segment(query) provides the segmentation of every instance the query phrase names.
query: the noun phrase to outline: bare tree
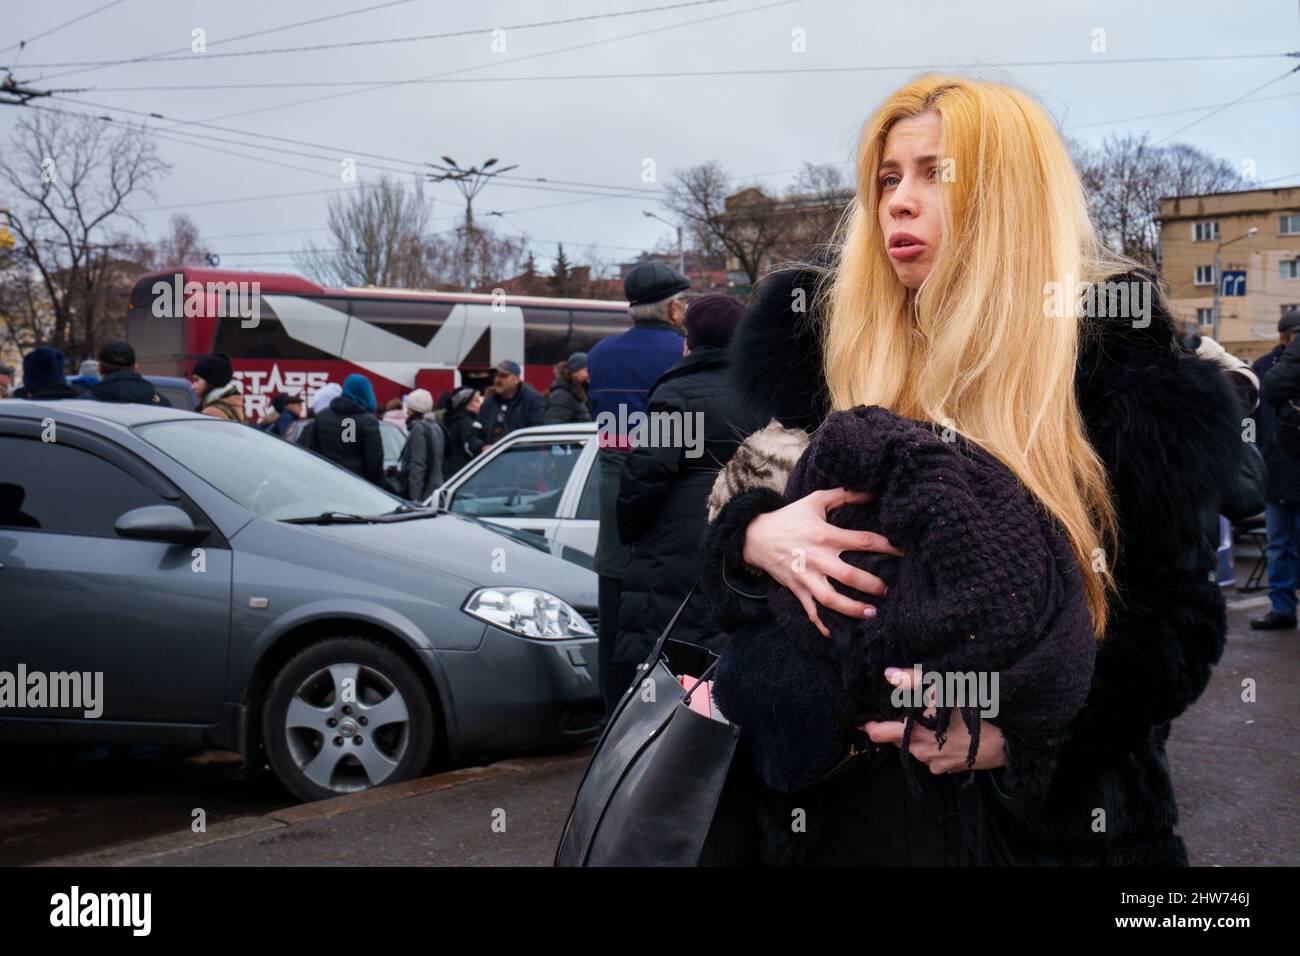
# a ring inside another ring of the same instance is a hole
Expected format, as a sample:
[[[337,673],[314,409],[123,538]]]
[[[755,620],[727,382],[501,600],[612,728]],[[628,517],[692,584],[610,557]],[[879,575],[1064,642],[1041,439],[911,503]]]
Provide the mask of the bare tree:
[[[295,255],[295,263],[304,274],[322,283],[334,285],[374,285],[392,287],[428,287],[434,284],[433,251],[427,237],[430,209],[424,198],[420,180],[411,191],[394,179],[384,176],[376,184],[363,186],[348,195],[331,197],[328,207],[327,224],[334,244],[320,247],[310,242],[303,252]]]
[[[675,180],[669,185],[665,205],[680,217],[689,231],[696,248],[705,255],[722,252],[734,259],[752,283],[757,281],[771,253],[781,242],[786,225],[779,214],[778,201],[754,185],[736,192],[731,188],[729,178],[719,163],[712,161],[675,172]]]
[[[104,236],[139,220],[128,210],[128,202],[138,193],[152,194],[152,186],[168,169],[143,129],[107,124],[95,118],[37,112],[22,117],[15,126],[11,150],[0,157],[0,186],[14,198],[0,203],[6,210],[10,228],[16,240],[17,265],[8,269],[7,320],[9,340],[29,345],[41,341],[62,349],[73,359],[94,354],[104,335],[120,326],[120,318],[105,312],[105,285],[118,277],[117,260],[124,243],[99,241]]]
[[[1087,148],[1077,143],[1071,144],[1087,195],[1094,222],[1106,241],[1123,253],[1155,267],[1159,267],[1159,200],[1165,197],[1237,190],[1247,186],[1229,163],[1187,144],[1154,145],[1146,134],[1137,135],[1110,136],[1099,147]]]

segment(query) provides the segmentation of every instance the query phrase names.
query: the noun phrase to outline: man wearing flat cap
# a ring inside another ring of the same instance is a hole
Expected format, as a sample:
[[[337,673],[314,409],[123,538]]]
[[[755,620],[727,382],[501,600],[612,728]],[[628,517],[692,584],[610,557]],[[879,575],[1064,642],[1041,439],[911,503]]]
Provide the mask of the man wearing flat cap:
[[[1285,410],[1293,400],[1300,405],[1300,344],[1300,310],[1292,309],[1282,315],[1278,324],[1279,344],[1255,362],[1253,368],[1261,384],[1262,395],[1256,413],[1256,439],[1266,464],[1266,500],[1267,560],[1270,610],[1251,621],[1251,628],[1258,630],[1294,629],[1297,625],[1297,580],[1300,567],[1300,459],[1287,453],[1285,429],[1295,435],[1296,426],[1283,420],[1296,414]]]
[[[635,677],[636,664],[615,662],[614,648],[617,638],[622,581],[629,558],[629,547],[619,540],[616,505],[624,459],[631,449],[630,436],[620,431],[633,413],[649,413],[649,391],[662,374],[682,358],[685,345],[683,327],[687,305],[681,296],[690,288],[690,279],[661,261],[645,261],[634,267],[623,280],[633,325],[627,332],[604,339],[588,352],[589,402],[597,426],[600,491],[600,526],[594,565],[599,578],[599,665],[601,686],[608,714]]]

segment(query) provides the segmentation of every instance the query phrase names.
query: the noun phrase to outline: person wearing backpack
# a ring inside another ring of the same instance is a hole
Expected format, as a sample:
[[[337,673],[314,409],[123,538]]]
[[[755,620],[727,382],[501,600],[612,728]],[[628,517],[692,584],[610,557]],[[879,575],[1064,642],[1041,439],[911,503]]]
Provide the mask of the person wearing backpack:
[[[407,396],[406,401],[408,438],[401,454],[396,492],[403,497],[418,503],[426,500],[443,481],[443,465],[446,447],[446,436],[442,426],[433,416],[433,398],[426,389],[416,389]]]

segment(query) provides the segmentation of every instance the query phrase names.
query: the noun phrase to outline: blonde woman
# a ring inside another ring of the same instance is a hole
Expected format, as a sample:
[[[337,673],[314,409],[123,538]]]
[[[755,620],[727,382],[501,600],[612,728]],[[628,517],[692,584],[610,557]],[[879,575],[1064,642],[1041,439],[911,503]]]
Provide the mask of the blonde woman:
[[[1005,735],[994,719],[981,719],[973,765],[997,794],[985,821],[1005,836],[1015,863],[1174,865],[1187,863],[1163,747],[1171,721],[1200,695],[1223,648],[1224,604],[1211,576],[1215,555],[1202,532],[1204,516],[1215,514],[1242,450],[1235,408],[1219,369],[1183,348],[1154,282],[1098,242],[1070,154],[1042,107],[1021,91],[995,84],[930,74],[891,94],[865,124],[857,153],[857,192],[836,245],[816,263],[772,274],[761,285],[732,346],[736,385],[743,399],[794,429],[814,430],[829,413],[865,405],[942,426],[1001,461],[1055,522],[1080,573],[1097,654],[1086,702],[1063,740]],[[842,489],[818,491],[786,504],[780,491],[802,443],[774,426],[751,437],[718,481],[706,538],[704,584],[727,630],[771,617],[774,592],[794,594],[808,619],[825,635],[828,621],[869,617],[890,600],[888,582],[843,560],[846,552],[894,553],[881,534],[836,527],[827,514],[865,499]],[[790,862],[929,863],[951,860],[934,838],[935,820],[907,802],[896,767],[873,760],[793,801],[807,808],[808,832],[791,836],[780,812],[768,815],[772,858]],[[955,712],[945,737],[913,723],[906,743],[934,778],[966,771],[972,730]],[[863,728],[877,745],[892,749],[905,742],[903,722],[884,720]],[[905,671],[924,661],[891,661]]]

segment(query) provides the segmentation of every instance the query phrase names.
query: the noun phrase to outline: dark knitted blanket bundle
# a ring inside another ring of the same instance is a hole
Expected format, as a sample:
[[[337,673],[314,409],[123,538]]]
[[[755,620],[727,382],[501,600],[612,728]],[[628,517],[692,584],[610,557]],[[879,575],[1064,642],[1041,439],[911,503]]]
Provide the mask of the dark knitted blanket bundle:
[[[853,619],[822,607],[818,612],[833,636],[828,640],[812,625],[792,591],[770,587],[767,600],[775,619],[740,622],[721,654],[714,689],[721,710],[744,729],[761,777],[771,789],[790,794],[815,782],[844,755],[857,727],[866,720],[910,718],[933,729],[942,744],[953,710],[946,705],[930,718],[914,701],[896,708],[883,670],[888,667],[983,676],[983,687],[996,690],[996,724],[1012,748],[1019,739],[1048,750],[1058,745],[1088,694],[1096,646],[1077,561],[1060,527],[1006,467],[985,450],[961,438],[947,442],[928,424],[906,419],[879,407],[860,407],[828,417],[796,464],[783,494],[788,503],[819,489],[843,488],[876,493],[872,503],[835,508],[827,519],[838,527],[879,532],[904,553],[902,557],[865,552],[843,552],[844,561],[879,576],[888,585],[885,596],[865,595],[832,581],[839,591],[878,607],[875,618]],[[966,766],[975,759],[981,702],[967,699],[960,710],[973,735]],[[904,767],[913,770],[904,739]]]

